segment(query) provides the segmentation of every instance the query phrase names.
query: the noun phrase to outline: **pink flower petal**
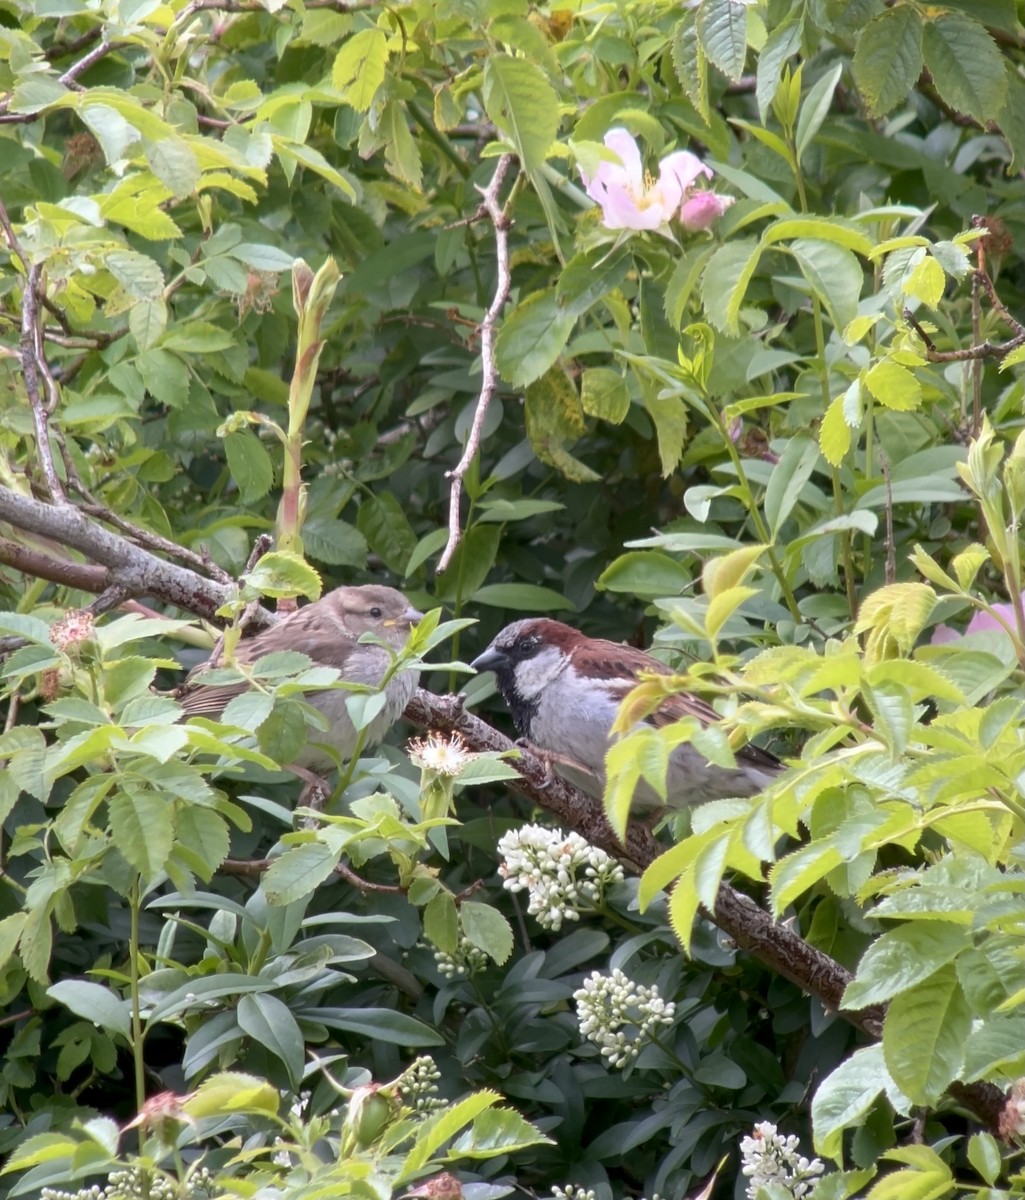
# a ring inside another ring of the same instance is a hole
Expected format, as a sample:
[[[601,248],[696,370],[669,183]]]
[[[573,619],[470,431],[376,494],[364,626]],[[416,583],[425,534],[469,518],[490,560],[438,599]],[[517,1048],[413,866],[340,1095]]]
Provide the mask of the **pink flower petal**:
[[[644,177],[641,156],[635,139],[624,128],[613,128],[605,134],[604,145],[619,156],[625,173],[625,183],[639,198],[644,192]]]
[[[977,611],[973,616],[966,629],[966,634],[988,631],[995,631],[1006,633],[1005,627],[993,616],[989,613],[984,611]],[[994,611],[1000,614],[1011,628],[1015,628],[1016,620],[1013,606],[1008,603],[997,603],[990,606]]]
[[[702,174],[710,180],[713,176],[712,170],[690,151],[678,151],[669,155],[660,162],[660,183],[666,183],[671,179],[679,187],[680,199]]]

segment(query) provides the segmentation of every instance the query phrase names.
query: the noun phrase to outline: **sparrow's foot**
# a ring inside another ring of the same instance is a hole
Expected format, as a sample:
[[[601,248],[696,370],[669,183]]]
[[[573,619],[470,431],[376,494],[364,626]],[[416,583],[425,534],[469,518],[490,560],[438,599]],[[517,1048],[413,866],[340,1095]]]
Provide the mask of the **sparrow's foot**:
[[[543,767],[543,776],[541,781],[535,785],[540,790],[546,790],[556,779],[556,774],[553,766],[554,756],[536,745],[526,738],[520,738],[515,741],[514,745],[518,748],[526,751],[534,757]]]
[[[290,764],[288,769],[304,782],[298,801],[298,807],[305,807],[317,812],[322,812],[331,794],[331,789],[326,780],[315,773],[296,764]],[[301,824],[304,829],[316,828],[316,818],[306,817]]]

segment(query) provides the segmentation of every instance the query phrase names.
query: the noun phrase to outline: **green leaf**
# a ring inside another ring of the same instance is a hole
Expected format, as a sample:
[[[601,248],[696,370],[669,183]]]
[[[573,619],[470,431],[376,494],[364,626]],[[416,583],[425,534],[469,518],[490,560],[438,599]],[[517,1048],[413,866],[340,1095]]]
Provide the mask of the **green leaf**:
[[[112,837],[119,851],[143,878],[144,882],[149,882],[164,869],[171,852],[173,841],[173,831],[167,798],[154,791],[121,790],[108,800],[108,810]]]
[[[864,271],[853,253],[832,241],[815,237],[794,239],[789,248],[809,285],[828,308],[835,328],[843,330],[857,314],[857,308],[864,281]]]
[[[414,1178],[426,1164],[442,1147],[485,1110],[499,1103],[502,1097],[497,1091],[477,1091],[462,1100],[428,1117],[420,1127],[415,1146],[407,1155],[402,1165],[403,1174]]]
[[[364,1037],[411,1048],[415,1048],[444,1045],[445,1039],[427,1024],[392,1009],[367,1006],[348,1008],[335,1008],[316,1005],[310,1011],[311,1018],[328,1027],[358,1034]]]
[[[764,504],[765,516],[769,523],[772,540],[776,539],[780,528],[798,502],[803,488],[819,460],[819,446],[808,437],[798,436],[789,440],[773,471],[766,489]]]
[[[907,368],[889,359],[883,359],[875,364],[865,373],[863,380],[866,387],[877,400],[887,408],[897,411],[913,411],[920,407],[922,400],[922,389],[915,375]]]
[[[756,73],[756,95],[759,117],[764,127],[767,123],[772,104],[777,92],[782,68],[787,59],[800,51],[803,26],[803,8],[796,5],[792,11],[800,14],[799,18],[788,18],[770,32],[758,57]]]
[[[472,944],[489,955],[496,964],[501,965],[507,961],[513,950],[513,935],[511,926],[505,916],[491,905],[472,901],[464,901],[459,907],[460,925],[465,936]]]
[[[534,451],[540,461],[558,469],[569,479],[578,482],[595,482],[600,477],[566,449],[565,441],[574,441],[585,431],[586,423],[574,383],[567,373],[560,368],[552,368],[527,387],[525,398],[525,421],[527,434]]]
[[[574,611],[575,605],[560,593],[550,588],[538,585],[523,583],[500,583],[483,586],[475,591],[470,599],[475,603],[527,612]]]
[[[666,392],[658,393],[648,389],[644,397],[644,405],[655,426],[662,476],[666,479],[675,471],[682,457],[688,428],[686,408],[682,399]]]
[[[984,124],[992,119],[1000,110],[1007,95],[1007,78],[1002,55],[992,37],[979,22],[966,15],[941,9],[934,18],[926,22],[923,41],[924,60],[939,94],[952,107]]]
[[[370,549],[380,557],[391,570],[399,574],[403,572],[416,544],[416,538],[402,505],[391,491],[383,491],[375,495],[367,497],[361,502],[357,517],[357,527],[366,539]]]
[[[284,906],[306,897],[332,875],[342,853],[343,846],[332,847],[322,841],[313,841],[289,848],[273,860],[263,879],[263,889],[269,904],[276,906]]]
[[[556,289],[557,305],[566,315],[581,316],[603,297],[618,287],[626,277],[631,265],[631,257],[623,247],[610,252],[605,245],[575,256],[561,272]]]
[[[969,1139],[967,1153],[970,1163],[988,1185],[995,1185],[1002,1168],[1002,1156],[999,1145],[994,1137],[988,1133],[975,1133]]]
[[[946,281],[945,271],[937,259],[926,254],[904,278],[901,286],[904,293],[918,299],[928,307],[936,308],[942,298]]]
[[[834,92],[843,70],[843,61],[838,61],[831,70],[825,73],[810,89],[802,104],[795,131],[795,141],[797,158],[800,163],[808,146],[814,138],[830,109]]]
[[[425,905],[423,913],[423,922],[424,936],[431,944],[444,953],[454,955],[458,949],[459,931],[459,920],[454,898],[451,893],[445,890],[439,890]]]
[[[885,11],[872,19],[861,33],[853,59],[853,70],[856,83],[867,103],[870,116],[884,116],[905,98],[921,73],[923,62],[923,36],[922,19],[918,9],[910,5],[898,5]]]
[[[859,963],[856,978],[845,988],[843,1008],[858,1009],[884,1002],[918,985],[968,947],[969,934],[963,926],[942,921],[915,921],[883,934],[868,949]]]
[[[195,154],[186,141],[179,137],[159,140],[146,146],[146,158],[153,173],[172,193],[176,199],[191,195],[201,178],[201,169]]]
[[[738,82],[743,73],[746,54],[746,35],[747,7],[739,0],[703,0],[698,9],[697,28],[702,47],[710,60],[733,82]]]
[[[972,1023],[971,1013],[960,987],[954,965],[949,962],[913,988],[895,996],[889,1004],[884,1024],[883,1047],[887,1068],[900,1089],[916,1104],[933,1107],[961,1069],[965,1043]]]
[[[383,28],[374,27],[357,32],[351,36],[339,50],[332,68],[332,85],[342,93],[343,100],[359,112],[367,112],[379,87],[384,81],[388,57],[387,36]]]
[[[119,248],[106,256],[104,265],[130,297],[137,300],[162,299],[164,280],[163,274],[159,266],[152,258],[137,252]]]
[[[303,596],[316,601],[321,595],[322,585],[320,576],[302,557],[289,551],[273,551],[262,555],[253,568],[243,576],[243,580],[263,594],[276,599]]]
[[[785,217],[772,222],[762,234],[762,242],[766,245],[773,245],[781,242],[808,239],[831,242],[840,247],[867,257],[874,249],[874,242],[858,227],[835,218],[810,216]]]
[[[533,293],[513,310],[502,323],[496,342],[496,361],[503,378],[515,386],[524,387],[541,378],[552,366],[563,349],[575,323],[574,315],[560,307],[554,287]]]
[[[540,168],[555,137],[559,123],[559,99],[543,71],[532,62],[504,54],[490,54],[487,59],[484,71],[483,99],[488,116],[497,127],[511,139],[524,170],[532,173]]]
[[[678,596],[688,587],[692,580],[690,571],[669,555],[657,550],[627,551],[615,559],[598,578],[595,585],[598,589],[635,595],[644,600]]]
[[[613,424],[621,424],[628,415],[630,408],[630,398],[625,379],[618,371],[604,367],[594,367],[584,370],[581,376],[581,406],[586,415],[605,420]]]
[[[130,1004],[107,987],[92,981],[64,979],[47,988],[47,995],[65,1006],[76,1014],[100,1028],[127,1038],[130,1031]]]
[[[720,247],[711,257],[702,276],[702,303],[709,321],[720,330],[735,336],[740,332],[738,316],[746,295],[748,285],[759,263],[762,252],[762,244],[752,239],[737,239]]]
[[[815,1151],[839,1163],[843,1160],[843,1130],[861,1122],[889,1081],[881,1044],[858,1050],[834,1070],[818,1087],[812,1100],[811,1111]]]
[[[302,1080],[305,1052],[303,1035],[296,1020],[288,1006],[279,998],[268,993],[251,993],[240,997],[236,1010],[239,1028],[285,1064],[292,1087],[297,1089]]]
[[[220,1072],[204,1080],[183,1102],[182,1107],[186,1114],[195,1120],[211,1117],[220,1117],[229,1113],[249,1113],[272,1118],[277,1116],[280,1105],[280,1097],[276,1088],[264,1079],[238,1072]]]
[[[258,437],[250,429],[243,429],[226,435],[223,439],[226,457],[232,476],[239,488],[239,498],[242,504],[250,504],[267,494],[274,482],[274,470],[269,453]]]

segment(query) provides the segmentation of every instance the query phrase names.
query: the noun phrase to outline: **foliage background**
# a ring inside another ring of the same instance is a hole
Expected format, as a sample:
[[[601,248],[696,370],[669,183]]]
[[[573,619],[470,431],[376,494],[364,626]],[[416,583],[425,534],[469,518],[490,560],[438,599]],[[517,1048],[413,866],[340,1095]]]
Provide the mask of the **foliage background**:
[[[492,1088],[556,1141],[546,1147],[509,1128],[497,1140],[514,1153],[473,1169],[539,1193],[570,1183],[606,1195],[687,1195],[729,1154],[716,1195],[742,1194],[735,1144],[757,1119],[783,1123],[845,1168],[821,1194],[942,1195],[1015,1186],[992,1133],[974,1135],[946,1092],[957,1080],[1005,1087],[1022,1072],[1020,921],[1022,586],[1022,246],[1025,113],[1020,15],[1012,2],[739,4],[291,3],[43,0],[0,4],[0,193],[5,211],[0,479],[4,493],[73,504],[124,534],[126,522],[199,554],[186,566],[238,578],[257,534],[273,532],[332,585],[374,577],[402,586],[418,605],[480,622],[452,634],[444,655],[470,658],[502,624],[529,611],[562,616],[590,634],[656,645],[722,698],[733,729],[803,758],[779,796],[674,822],[675,848],[641,887],[628,880],[577,925],[546,933],[499,886],[496,839],[529,815],[490,761],[456,797],[460,825],[428,833],[415,770],[395,748],[366,765],[323,835],[290,832],[296,787],[240,752],[231,733],[164,740],[175,710],[148,690],[206,652],[181,625],[121,625],[80,654],[52,647],[46,626],[87,599],[75,577],[37,578],[23,551],[76,562],[58,528],[33,532],[2,507],[3,634],[30,640],[6,660],[9,725],[2,738],[4,1145],[31,1174],[6,1176],[22,1192],[105,1173],[132,1140],[84,1153],[75,1125],[98,1114],[130,1121],[142,1093],[190,1089],[217,1067],[259,1075],[288,1095],[313,1088],[293,1135],[310,1143],[337,1097],[310,1052],[350,1084],[396,1077],[418,1047],[432,1051],[446,1100]],[[736,202],[708,235],[617,234],[604,229],[578,175],[614,125],[636,134],[651,164],[675,145],[699,150]],[[686,959],[677,946],[726,869],[819,949],[859,975],[850,1007],[891,1001],[882,1047],[698,922]],[[608,1070],[578,1031],[570,996],[586,973],[614,966],[677,1002],[675,1025],[625,1073]],[[462,499],[462,543],[442,574],[451,483],[486,378],[478,326],[499,286],[495,225],[477,210],[501,154],[514,156],[502,194],[512,270],[495,353],[499,381]],[[313,1187],[315,1155],[290,1178],[234,1157],[233,1135],[272,1144],[267,1094],[254,1091],[246,1114],[200,1133],[227,1186]],[[260,752],[281,762],[302,732],[292,671],[235,723],[259,731]],[[332,257],[342,280],[316,284],[299,331],[289,272],[298,257],[317,268]],[[933,627],[1000,605],[1007,626],[931,646]],[[284,833],[293,857],[268,880],[220,865],[265,856]],[[249,582],[293,594],[318,586],[292,561]],[[287,459],[300,445],[306,490],[301,525],[289,524]],[[330,872],[342,851],[373,882],[405,892],[362,891]],[[470,702],[503,724],[482,680],[469,682]],[[465,685],[455,667],[427,677],[438,692]],[[389,1146],[369,1137],[361,1151],[379,1165]],[[366,1192],[353,1167],[330,1186]],[[445,976],[439,946],[469,972]],[[658,890],[679,877],[672,914]],[[609,812],[623,820],[625,781]]]

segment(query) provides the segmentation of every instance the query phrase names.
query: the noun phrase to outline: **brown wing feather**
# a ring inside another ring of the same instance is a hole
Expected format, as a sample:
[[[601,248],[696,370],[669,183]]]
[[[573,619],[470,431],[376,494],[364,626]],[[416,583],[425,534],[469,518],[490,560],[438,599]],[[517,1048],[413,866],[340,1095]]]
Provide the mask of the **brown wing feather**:
[[[621,701],[636,684],[640,673],[667,675],[674,674],[670,668],[642,650],[600,639],[589,639],[572,650],[572,658],[581,671],[588,672],[587,662],[592,659],[609,682],[604,685]],[[697,696],[685,693],[679,693],[664,699],[659,707],[648,719],[653,726],[662,727],[687,718],[695,718],[706,726],[722,719],[709,703]],[[782,765],[774,755],[751,743],[734,752],[738,762],[761,769],[771,770]]]

